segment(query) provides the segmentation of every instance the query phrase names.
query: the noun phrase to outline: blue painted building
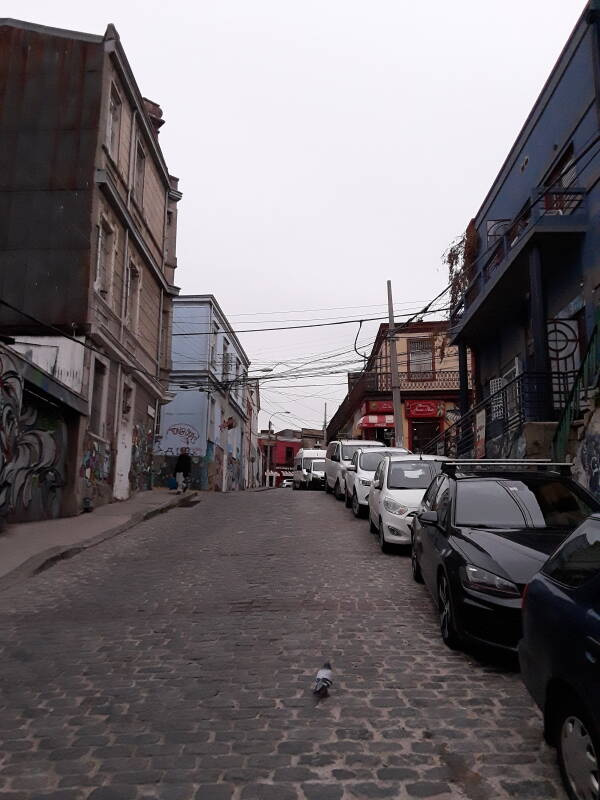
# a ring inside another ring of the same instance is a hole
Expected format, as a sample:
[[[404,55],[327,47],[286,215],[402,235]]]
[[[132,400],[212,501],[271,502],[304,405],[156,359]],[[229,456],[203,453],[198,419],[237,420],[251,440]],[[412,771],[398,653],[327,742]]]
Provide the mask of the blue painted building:
[[[600,282],[600,6],[597,0],[587,5],[470,227],[464,289],[451,314],[451,339],[461,350],[462,380],[466,389],[466,347],[474,353],[475,386],[479,417],[465,420],[456,432],[466,441],[461,452],[489,456],[550,455],[557,423],[563,415],[595,331]],[[438,440],[433,449],[444,450]]]

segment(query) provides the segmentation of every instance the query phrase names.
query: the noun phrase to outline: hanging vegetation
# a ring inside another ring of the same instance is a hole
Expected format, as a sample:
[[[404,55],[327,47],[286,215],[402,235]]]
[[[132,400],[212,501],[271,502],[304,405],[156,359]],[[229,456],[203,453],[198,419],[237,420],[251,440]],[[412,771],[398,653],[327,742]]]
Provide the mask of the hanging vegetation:
[[[474,275],[473,267],[479,253],[480,239],[475,224],[475,220],[471,220],[463,234],[451,243],[442,256],[443,261],[447,264],[449,273],[450,293],[450,304],[452,308],[460,304],[464,293]]]

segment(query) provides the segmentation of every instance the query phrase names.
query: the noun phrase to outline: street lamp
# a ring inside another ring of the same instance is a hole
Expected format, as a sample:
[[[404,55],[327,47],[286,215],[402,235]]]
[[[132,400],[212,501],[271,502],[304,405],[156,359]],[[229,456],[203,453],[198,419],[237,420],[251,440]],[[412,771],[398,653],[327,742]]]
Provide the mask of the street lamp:
[[[267,457],[266,480],[268,486],[270,468],[271,456],[271,447],[270,443],[271,433],[271,421],[274,416],[282,415],[287,414],[292,414],[288,411],[283,411],[281,412],[276,412],[271,415],[268,420],[268,432],[269,444],[267,447]]]

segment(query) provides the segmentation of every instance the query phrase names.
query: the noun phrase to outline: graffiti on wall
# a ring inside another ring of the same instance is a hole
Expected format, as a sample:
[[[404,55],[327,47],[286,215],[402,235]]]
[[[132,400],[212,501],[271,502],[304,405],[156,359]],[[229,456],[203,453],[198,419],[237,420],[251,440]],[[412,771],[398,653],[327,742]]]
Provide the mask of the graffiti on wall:
[[[586,435],[580,450],[580,462],[587,478],[587,484],[589,489],[596,497],[600,498],[600,433],[591,433]]]
[[[64,477],[65,463],[66,425],[59,411],[52,409],[51,413],[40,404],[24,399],[24,383],[16,362],[8,354],[0,353],[0,517],[10,517],[16,520],[54,518],[59,515]]]
[[[87,492],[93,496],[101,493],[107,489],[106,484],[108,484],[110,479],[112,463],[110,445],[87,434],[84,444],[83,458],[80,470],[80,475],[83,479]]]
[[[152,477],[151,472],[152,465],[153,431],[152,426],[146,428],[141,424],[137,424],[133,426],[132,437],[132,443],[131,466],[129,476],[131,493],[139,490],[143,490],[151,488]]]

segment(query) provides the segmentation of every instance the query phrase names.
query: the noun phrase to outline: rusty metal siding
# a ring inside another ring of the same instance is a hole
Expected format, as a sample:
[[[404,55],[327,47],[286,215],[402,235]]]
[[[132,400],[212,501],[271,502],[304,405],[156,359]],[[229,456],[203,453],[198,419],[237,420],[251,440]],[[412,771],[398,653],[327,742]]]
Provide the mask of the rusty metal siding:
[[[85,323],[87,317],[90,253],[93,240],[91,213],[95,157],[100,116],[101,88],[104,53],[102,44],[4,25],[0,27],[0,297],[47,323],[66,326]],[[35,326],[20,315],[0,306],[0,330],[33,331]]]

